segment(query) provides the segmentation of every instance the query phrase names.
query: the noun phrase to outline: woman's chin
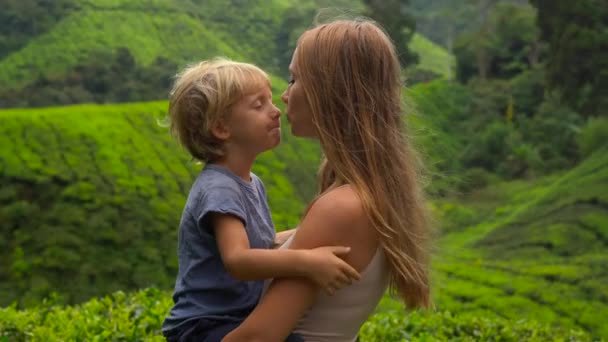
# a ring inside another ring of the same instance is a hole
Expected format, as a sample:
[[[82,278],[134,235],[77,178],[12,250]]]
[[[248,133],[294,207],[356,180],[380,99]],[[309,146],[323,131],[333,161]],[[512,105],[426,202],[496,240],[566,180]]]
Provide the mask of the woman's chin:
[[[295,128],[292,125],[291,127],[291,134],[296,137],[301,138],[306,138],[316,140],[318,140],[318,136],[316,134],[308,132],[303,132],[299,131]]]
[[[296,130],[292,124],[291,129],[291,133],[293,136],[300,137],[300,135],[298,135],[298,133],[297,128]]]

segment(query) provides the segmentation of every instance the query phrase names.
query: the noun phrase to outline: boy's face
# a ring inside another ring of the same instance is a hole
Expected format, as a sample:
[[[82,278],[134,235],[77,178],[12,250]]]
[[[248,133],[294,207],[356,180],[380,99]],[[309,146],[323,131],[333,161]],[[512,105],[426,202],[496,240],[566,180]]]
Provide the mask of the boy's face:
[[[264,152],[277,146],[280,142],[281,137],[280,122],[280,110],[272,103],[272,93],[270,87],[262,87],[257,91],[241,98],[233,107],[227,123],[228,128],[230,132],[229,142],[241,149],[257,154]]]

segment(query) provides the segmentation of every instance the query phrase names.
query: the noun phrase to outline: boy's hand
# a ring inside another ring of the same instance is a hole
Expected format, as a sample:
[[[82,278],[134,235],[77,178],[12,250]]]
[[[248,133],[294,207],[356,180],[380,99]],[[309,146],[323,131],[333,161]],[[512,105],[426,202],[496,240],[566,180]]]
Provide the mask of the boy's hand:
[[[325,291],[328,295],[332,295],[338,290],[345,286],[352,284],[352,280],[360,280],[360,274],[350,265],[340,258],[350,252],[350,247],[334,246],[320,247],[306,251],[306,254],[309,278],[313,280],[315,284]]]

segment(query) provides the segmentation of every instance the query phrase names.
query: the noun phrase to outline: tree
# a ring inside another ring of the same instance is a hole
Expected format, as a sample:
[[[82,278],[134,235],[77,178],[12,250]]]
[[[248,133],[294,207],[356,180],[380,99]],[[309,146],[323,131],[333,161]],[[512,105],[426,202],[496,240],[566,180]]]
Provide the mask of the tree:
[[[316,11],[316,9],[312,3],[306,3],[302,4],[298,4],[291,7],[285,13],[279,29],[275,37],[275,42],[277,51],[276,54],[278,61],[278,70],[286,76],[288,73],[288,68],[299,37],[307,28],[311,27]]]
[[[474,31],[462,34],[455,43],[454,51],[458,60],[457,70],[458,78],[462,81],[466,81],[476,74],[480,79],[493,78],[509,79],[533,67],[539,63],[540,53],[539,33],[535,23],[536,14],[534,8],[530,6],[507,2],[503,2],[493,5],[491,1],[482,1],[478,7],[479,15],[483,20],[478,29]]]
[[[408,11],[408,0],[364,0],[367,9],[365,14],[381,24],[391,37],[395,44],[402,66],[412,66],[418,63],[418,54],[409,49],[408,45],[415,31],[416,26],[414,17]]]
[[[452,0],[410,0],[411,8],[413,11],[416,22],[416,31],[435,42],[447,48],[449,52],[452,52],[452,45],[455,38],[464,33],[475,31],[479,28],[491,9],[497,2],[504,3],[512,3],[522,5],[526,5],[528,0],[460,0],[456,1]]]
[[[0,59],[21,48],[32,38],[45,32],[68,14],[73,5],[73,1],[67,0],[56,0],[52,1],[44,0],[1,0],[0,21]]]
[[[548,52],[546,60],[546,73],[548,86],[559,93],[564,102],[584,115],[600,115],[608,106],[608,97],[605,92],[608,87],[608,3],[604,0],[531,0],[532,4],[538,9],[538,17],[537,24],[540,30],[541,38],[548,43]]]

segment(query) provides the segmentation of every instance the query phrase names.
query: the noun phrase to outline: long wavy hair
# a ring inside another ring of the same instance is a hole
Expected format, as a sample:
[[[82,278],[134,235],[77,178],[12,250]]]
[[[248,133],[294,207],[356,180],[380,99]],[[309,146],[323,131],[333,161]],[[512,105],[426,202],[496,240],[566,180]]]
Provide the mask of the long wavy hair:
[[[389,263],[390,279],[390,288],[398,293],[408,307],[413,308],[427,307],[431,306],[429,276],[429,228],[427,212],[419,179],[420,162],[412,147],[403,118],[401,93],[403,85],[401,81],[400,65],[394,45],[386,33],[375,23],[369,20],[358,19],[354,20],[340,20],[320,25],[305,32],[299,39],[295,53],[298,63],[296,72],[312,111],[312,119],[318,133],[324,156],[319,172],[319,193],[323,193],[343,184],[351,184],[360,197],[364,208],[379,236],[381,246]]]

